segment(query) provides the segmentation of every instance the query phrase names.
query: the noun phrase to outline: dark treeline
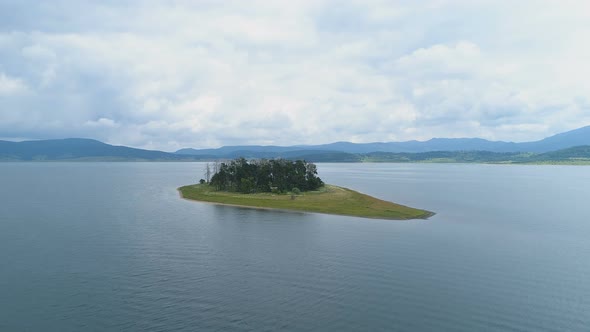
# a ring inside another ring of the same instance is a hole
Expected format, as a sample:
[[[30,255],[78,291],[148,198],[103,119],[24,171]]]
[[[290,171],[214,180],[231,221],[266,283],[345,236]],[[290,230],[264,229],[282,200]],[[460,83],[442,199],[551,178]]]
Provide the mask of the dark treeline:
[[[266,159],[249,161],[243,158],[240,158],[227,163],[222,163],[217,167],[216,172],[210,180],[210,184],[219,190],[240,192],[244,193],[261,192],[284,192],[291,191],[295,188],[301,191],[315,190],[322,186],[323,182],[317,175],[317,169],[315,164],[300,160],[295,161],[282,159],[264,160]]]

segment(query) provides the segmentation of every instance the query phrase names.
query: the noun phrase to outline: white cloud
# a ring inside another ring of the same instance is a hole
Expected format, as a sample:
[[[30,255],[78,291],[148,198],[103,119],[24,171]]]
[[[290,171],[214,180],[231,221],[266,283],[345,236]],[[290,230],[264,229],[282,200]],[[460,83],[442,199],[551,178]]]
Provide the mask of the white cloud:
[[[401,69],[414,71],[426,68],[432,71],[446,72],[450,73],[457,72],[472,72],[481,60],[481,52],[479,47],[474,43],[466,41],[462,41],[452,45],[439,44],[431,46],[427,48],[421,48],[414,51],[411,54],[403,56],[397,60],[397,66]]]
[[[96,127],[117,128],[121,126],[111,119],[105,118],[99,118],[98,120],[92,121],[88,121],[83,125],[90,127]]]
[[[288,1],[226,1],[177,1],[172,5],[140,1],[98,4],[63,1],[55,12],[48,7],[30,6],[30,13],[1,30],[0,51],[0,130],[11,136],[36,138],[76,136],[93,137],[114,143],[169,150],[185,147],[206,147],[233,144],[307,144],[349,140],[360,142],[471,136],[510,140],[534,139],[589,123],[590,90],[588,86],[590,47],[583,42],[590,31],[590,15],[585,1],[569,1],[567,6],[553,1],[522,1],[517,4],[488,1]]]
[[[21,79],[8,76],[0,71],[0,95],[9,95],[20,94],[28,90],[26,85]]]

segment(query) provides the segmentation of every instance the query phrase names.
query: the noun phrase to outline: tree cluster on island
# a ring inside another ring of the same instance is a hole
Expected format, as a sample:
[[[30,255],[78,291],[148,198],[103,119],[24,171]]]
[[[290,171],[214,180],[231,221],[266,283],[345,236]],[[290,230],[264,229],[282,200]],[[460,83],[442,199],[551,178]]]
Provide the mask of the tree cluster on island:
[[[301,191],[307,191],[316,190],[324,185],[323,181],[317,176],[317,168],[315,164],[300,160],[271,159],[271,160],[262,159],[249,161],[244,158],[239,158],[229,162],[215,163],[212,172],[207,164],[206,176],[208,181],[200,181],[207,182],[218,190],[244,193],[267,192],[285,193],[290,191],[294,193]],[[209,174],[213,173],[209,182]]]

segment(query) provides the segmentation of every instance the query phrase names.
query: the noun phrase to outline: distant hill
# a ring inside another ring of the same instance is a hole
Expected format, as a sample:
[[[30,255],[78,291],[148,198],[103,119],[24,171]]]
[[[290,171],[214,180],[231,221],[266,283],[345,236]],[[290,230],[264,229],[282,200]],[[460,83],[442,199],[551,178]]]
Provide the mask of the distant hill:
[[[520,151],[537,152],[541,153],[581,146],[590,145],[590,126],[586,126],[578,129],[558,134],[535,142],[519,143]]]
[[[90,139],[71,138],[67,139],[16,142],[0,141],[0,160],[8,161],[79,160],[83,160],[144,161],[170,161],[195,160],[195,157],[178,155],[170,153],[159,151],[144,150],[122,146],[114,146]]]
[[[479,162],[512,163],[545,163],[549,162],[586,163],[590,161],[590,126],[548,137],[540,141],[520,143],[491,141],[476,138],[456,139],[445,139],[437,138],[422,142],[418,141],[358,144],[347,142],[339,142],[321,145],[271,146],[228,146],[216,149],[183,149],[173,153],[110,145],[96,140],[75,138],[51,140],[16,142],[0,141],[0,161],[62,161],[66,160],[81,161],[188,161],[230,159],[241,157],[252,159],[257,158],[272,158],[303,159],[316,162]]]
[[[304,150],[303,148],[296,146],[287,147],[275,146],[261,146],[252,145],[248,146],[225,146],[220,148],[212,149],[195,149],[189,148],[181,149],[175,152],[176,154],[191,155],[217,155],[215,156],[224,155],[232,155],[238,152],[242,151],[246,151],[250,153],[281,153],[291,151]]]
[[[301,159],[305,159],[312,162],[383,162],[406,163],[483,163],[506,164],[590,164],[590,146],[580,146],[544,153],[516,152],[467,151],[437,151],[413,153],[404,152],[400,153],[388,152],[372,152],[364,154],[334,153],[300,156]]]
[[[580,146],[548,152],[536,155],[530,158],[534,160],[540,162],[550,161],[561,162],[590,162],[590,144],[585,146]]]
[[[434,138],[427,141],[420,141],[361,143],[341,142],[319,145],[273,146],[226,146],[216,149],[182,149],[176,152],[178,154],[199,156],[206,155],[221,158],[233,158],[241,156],[254,158],[267,157],[285,157],[296,154],[302,155],[311,154],[315,151],[323,153],[342,153],[363,154],[375,152],[413,153],[436,151],[479,151],[502,152],[531,152],[540,153],[564,149],[576,146],[590,145],[590,126],[552,136],[539,141],[519,143],[498,141],[490,141],[478,138]]]
[[[205,149],[201,150],[189,149],[185,149],[179,150],[176,154],[187,156],[194,156],[203,159],[212,156],[217,159],[233,159],[241,157],[247,158],[264,158],[269,159],[274,158],[297,159],[304,159],[303,156],[312,156],[320,158],[334,154],[342,155],[347,153],[337,151],[323,150],[306,149],[298,147],[270,147],[267,150],[265,146],[247,146],[241,147],[237,146],[235,147],[224,147],[217,149]]]

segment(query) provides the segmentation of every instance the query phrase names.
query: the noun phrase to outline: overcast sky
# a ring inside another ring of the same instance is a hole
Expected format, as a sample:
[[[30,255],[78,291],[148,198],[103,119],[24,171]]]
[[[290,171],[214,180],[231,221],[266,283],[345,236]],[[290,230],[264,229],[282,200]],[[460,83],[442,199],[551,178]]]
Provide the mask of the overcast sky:
[[[527,141],[590,124],[590,1],[496,0],[360,1],[225,1],[121,1],[52,1],[0,0],[0,139],[17,140],[74,137],[93,138],[115,144],[172,151],[184,147],[200,148],[244,144],[285,145],[327,143],[337,141],[370,142],[378,141],[423,140],[435,137],[479,137],[496,140]]]

